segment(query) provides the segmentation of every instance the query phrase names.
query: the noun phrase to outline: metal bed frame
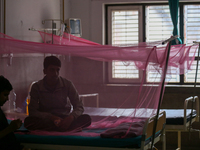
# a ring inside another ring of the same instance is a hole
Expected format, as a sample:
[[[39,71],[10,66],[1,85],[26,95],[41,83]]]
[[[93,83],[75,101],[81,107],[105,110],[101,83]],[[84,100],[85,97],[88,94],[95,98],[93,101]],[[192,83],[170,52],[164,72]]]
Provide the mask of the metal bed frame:
[[[178,141],[178,148],[175,150],[180,150],[181,148],[181,132],[196,131],[198,131],[191,128],[191,124],[194,122],[199,122],[199,100],[198,96],[194,96],[193,98],[192,96],[190,97],[185,99],[184,104],[184,110],[183,108],[184,114],[184,121],[183,125],[170,125],[166,124],[166,128],[165,126],[166,132],[177,132],[178,136],[177,135]],[[194,118],[190,118],[190,121],[187,121],[187,117],[186,113],[188,110],[188,103],[190,102],[195,103],[196,109],[195,107],[196,112],[196,116]]]
[[[71,145],[56,145],[46,144],[28,143],[22,143],[22,144],[24,147],[25,148],[33,150],[48,150],[64,150],[68,149],[73,150],[95,150],[133,150],[146,150],[150,149],[152,144],[150,140],[147,144],[145,144],[145,140],[151,137],[152,137],[153,129],[155,122],[155,118],[157,117],[156,115],[146,120],[141,140],[141,147],[139,148],[128,148],[102,147],[81,146]],[[156,132],[159,132],[159,135],[155,137],[154,142],[154,144],[158,142],[158,141],[162,141],[162,149],[165,150],[166,150],[165,127],[166,120],[166,116],[165,111],[161,111],[163,112],[160,112],[157,122],[157,125]]]

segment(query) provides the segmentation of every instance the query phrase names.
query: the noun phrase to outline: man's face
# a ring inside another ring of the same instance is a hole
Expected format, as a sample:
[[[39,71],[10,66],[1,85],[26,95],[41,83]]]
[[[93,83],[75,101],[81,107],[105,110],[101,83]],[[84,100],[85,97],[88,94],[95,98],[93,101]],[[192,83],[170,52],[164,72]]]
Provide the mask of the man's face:
[[[59,76],[60,67],[59,66],[52,65],[48,66],[45,70],[44,68],[44,74],[46,74],[46,76],[47,80],[51,80],[52,82],[57,81],[57,80]]]
[[[0,92],[0,106],[3,106],[4,104],[8,99],[8,97],[10,93],[11,92],[7,90],[3,90],[5,91]]]

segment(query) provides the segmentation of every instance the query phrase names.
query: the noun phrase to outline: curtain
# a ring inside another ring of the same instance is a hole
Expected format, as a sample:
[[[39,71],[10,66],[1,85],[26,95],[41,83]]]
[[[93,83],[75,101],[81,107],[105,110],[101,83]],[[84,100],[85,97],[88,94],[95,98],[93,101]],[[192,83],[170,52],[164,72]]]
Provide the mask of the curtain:
[[[178,21],[178,12],[179,4],[179,0],[168,0],[170,12],[171,17],[174,28],[173,31],[173,35],[175,35],[173,36],[178,35],[178,29],[177,25]],[[172,45],[181,44],[182,44],[182,40],[179,38],[176,39],[172,41]]]

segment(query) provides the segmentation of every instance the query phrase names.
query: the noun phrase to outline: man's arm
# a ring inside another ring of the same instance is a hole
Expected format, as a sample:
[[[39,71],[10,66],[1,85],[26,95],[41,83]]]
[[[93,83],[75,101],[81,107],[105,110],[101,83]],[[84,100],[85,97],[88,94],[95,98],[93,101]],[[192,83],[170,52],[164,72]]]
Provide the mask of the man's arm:
[[[68,93],[69,98],[71,103],[73,107],[73,110],[71,114],[72,116],[73,114],[74,118],[76,118],[81,115],[82,115],[84,111],[83,104],[75,87],[71,81],[68,89],[69,90]]]
[[[82,115],[83,111],[84,111],[83,104],[79,97],[79,95],[76,89],[73,84],[74,83],[69,82],[69,84],[67,88],[68,91],[65,92],[68,92],[68,96],[73,107],[73,110],[71,114],[62,120],[58,126],[64,131],[68,130],[68,129],[72,123],[78,116]]]
[[[15,120],[11,121],[11,122],[8,127],[7,126],[4,130],[0,131],[0,139],[7,135],[8,134],[15,131],[15,130],[20,128],[22,124],[22,121],[19,119]]]
[[[39,96],[40,98],[39,93],[40,95],[39,90],[39,88],[36,82],[35,85],[34,83],[31,89],[30,96],[30,103],[28,107],[29,109],[29,116],[32,116],[45,119],[49,118],[50,119],[52,117],[51,113],[43,112],[39,111]]]

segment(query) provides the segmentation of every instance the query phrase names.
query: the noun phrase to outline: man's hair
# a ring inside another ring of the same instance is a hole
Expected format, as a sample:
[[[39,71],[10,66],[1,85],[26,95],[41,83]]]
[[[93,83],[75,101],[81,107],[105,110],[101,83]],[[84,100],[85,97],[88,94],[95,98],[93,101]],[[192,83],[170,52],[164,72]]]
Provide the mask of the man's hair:
[[[43,64],[45,70],[46,68],[47,70],[48,66],[53,65],[60,67],[61,67],[61,61],[55,56],[49,56],[45,57]]]
[[[8,79],[7,79],[3,76],[1,74],[0,79],[0,92],[2,92],[6,90],[11,91],[13,88],[11,84]]]

